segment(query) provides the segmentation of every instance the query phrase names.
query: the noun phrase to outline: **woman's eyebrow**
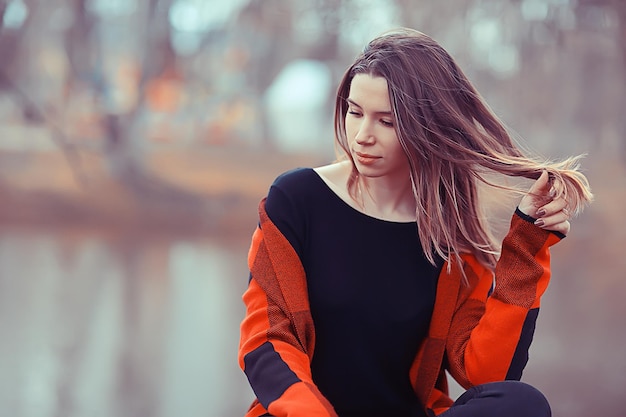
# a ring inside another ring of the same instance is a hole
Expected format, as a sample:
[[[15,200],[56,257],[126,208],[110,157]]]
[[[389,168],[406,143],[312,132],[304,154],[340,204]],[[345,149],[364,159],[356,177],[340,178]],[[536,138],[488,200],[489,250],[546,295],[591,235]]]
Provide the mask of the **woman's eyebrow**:
[[[372,113],[379,115],[386,115],[391,116],[393,112],[389,111],[375,111]],[[347,98],[346,101],[350,104],[361,109],[363,108],[357,103],[353,100],[349,98]]]

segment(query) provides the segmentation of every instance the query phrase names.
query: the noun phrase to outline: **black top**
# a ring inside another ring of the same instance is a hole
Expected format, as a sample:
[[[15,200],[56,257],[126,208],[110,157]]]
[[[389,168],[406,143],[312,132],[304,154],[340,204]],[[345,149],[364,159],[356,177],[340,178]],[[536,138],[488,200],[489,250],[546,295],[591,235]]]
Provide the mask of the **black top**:
[[[299,256],[306,272],[310,306],[316,333],[316,341],[312,367],[313,380],[341,417],[390,416],[426,416],[410,384],[409,371],[419,345],[426,335],[434,304],[437,279],[442,263],[432,266],[423,255],[415,222],[395,222],[376,219],[353,208],[332,191],[312,168],[299,168],[280,175],[270,189],[266,203],[268,216],[290,242]]]

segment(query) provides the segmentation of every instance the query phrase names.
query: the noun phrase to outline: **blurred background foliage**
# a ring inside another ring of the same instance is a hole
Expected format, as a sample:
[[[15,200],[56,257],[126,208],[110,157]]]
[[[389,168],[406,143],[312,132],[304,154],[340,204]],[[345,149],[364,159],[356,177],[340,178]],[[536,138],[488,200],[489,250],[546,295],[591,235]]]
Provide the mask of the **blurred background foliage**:
[[[456,59],[493,108],[531,149],[553,158],[586,152],[585,167],[598,201],[573,225],[572,236],[555,249],[555,277],[545,303],[525,379],[547,392],[557,416],[623,416],[621,401],[626,383],[626,364],[620,354],[626,341],[623,304],[626,234],[621,220],[626,196],[626,0],[229,0],[0,0],[0,333],[5,341],[0,348],[0,409],[11,416],[240,416],[253,396],[236,364],[238,324],[244,312],[239,298],[247,283],[246,248],[256,221],[256,205],[275,176],[288,168],[326,163],[334,158],[332,119],[333,94],[341,74],[369,39],[397,25],[416,28],[436,38]]]

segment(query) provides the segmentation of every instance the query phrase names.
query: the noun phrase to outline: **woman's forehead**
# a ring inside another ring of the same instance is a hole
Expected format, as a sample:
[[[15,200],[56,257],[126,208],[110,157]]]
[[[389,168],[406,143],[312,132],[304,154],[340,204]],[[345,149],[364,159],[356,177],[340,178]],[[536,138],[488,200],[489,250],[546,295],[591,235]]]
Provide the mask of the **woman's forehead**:
[[[352,80],[348,100],[350,103],[369,110],[379,113],[390,113],[391,111],[387,80],[379,76],[373,76],[369,74],[356,74]]]

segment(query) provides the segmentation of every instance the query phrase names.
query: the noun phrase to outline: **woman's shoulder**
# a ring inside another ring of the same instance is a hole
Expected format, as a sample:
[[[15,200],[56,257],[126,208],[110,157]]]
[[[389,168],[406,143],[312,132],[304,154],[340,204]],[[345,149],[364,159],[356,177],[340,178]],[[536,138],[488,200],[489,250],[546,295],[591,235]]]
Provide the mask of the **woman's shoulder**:
[[[313,168],[307,167],[299,167],[288,170],[282,173],[276,177],[272,184],[272,187],[277,187],[283,189],[289,189],[301,187],[304,184],[308,184],[315,180],[316,174]]]
[[[272,188],[276,188],[288,193],[300,191],[312,191],[316,189],[324,189],[329,188],[335,192],[339,189],[345,188],[345,185],[350,173],[350,167],[349,162],[337,162],[313,168],[309,167],[299,167],[284,172],[277,176],[272,184]],[[319,187],[325,184],[328,187]]]
[[[312,167],[297,167],[284,172],[277,176],[271,185],[268,192],[267,199],[267,205],[272,206],[281,206],[294,205],[301,208],[305,207],[321,193],[324,185]]]

